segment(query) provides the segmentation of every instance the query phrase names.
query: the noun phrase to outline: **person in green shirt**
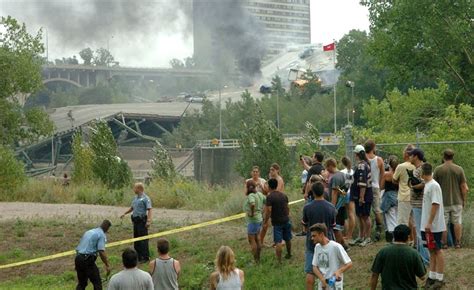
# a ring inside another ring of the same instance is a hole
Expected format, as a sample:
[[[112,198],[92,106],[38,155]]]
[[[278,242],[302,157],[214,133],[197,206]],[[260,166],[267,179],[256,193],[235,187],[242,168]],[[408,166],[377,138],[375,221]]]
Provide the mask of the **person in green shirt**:
[[[410,229],[407,225],[401,224],[395,227],[393,234],[394,238],[394,243],[386,246],[380,250],[376,256],[372,266],[372,275],[370,283],[371,290],[375,290],[377,287],[378,279],[380,274],[382,281],[382,289],[418,289],[416,277],[423,278],[426,274],[426,269],[418,252],[407,244],[408,238],[410,234]]]
[[[243,207],[243,209],[246,215],[247,228],[248,240],[256,263],[259,263],[260,257],[261,247],[261,243],[259,238],[259,234],[262,226],[263,216],[262,217],[263,209],[263,205],[265,204],[266,200],[265,196],[260,192],[257,191],[257,186],[254,180],[248,180],[246,183],[247,192],[246,193],[246,198]]]

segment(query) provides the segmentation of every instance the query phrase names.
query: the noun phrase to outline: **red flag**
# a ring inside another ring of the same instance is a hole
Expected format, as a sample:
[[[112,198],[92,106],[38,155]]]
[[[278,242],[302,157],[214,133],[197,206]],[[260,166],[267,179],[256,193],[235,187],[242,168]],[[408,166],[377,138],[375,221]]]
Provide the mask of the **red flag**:
[[[335,43],[333,43],[323,46],[323,51],[330,51],[335,50]]]

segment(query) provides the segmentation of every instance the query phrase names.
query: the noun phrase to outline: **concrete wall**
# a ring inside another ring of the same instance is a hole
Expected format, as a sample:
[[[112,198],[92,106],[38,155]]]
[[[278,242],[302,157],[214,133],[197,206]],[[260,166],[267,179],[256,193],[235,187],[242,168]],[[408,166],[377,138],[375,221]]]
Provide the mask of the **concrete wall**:
[[[240,178],[235,169],[235,165],[240,157],[240,153],[238,148],[221,148],[217,147],[215,148],[198,148],[194,150],[194,173],[195,179],[202,182],[206,182],[210,184],[224,184],[232,182]]]

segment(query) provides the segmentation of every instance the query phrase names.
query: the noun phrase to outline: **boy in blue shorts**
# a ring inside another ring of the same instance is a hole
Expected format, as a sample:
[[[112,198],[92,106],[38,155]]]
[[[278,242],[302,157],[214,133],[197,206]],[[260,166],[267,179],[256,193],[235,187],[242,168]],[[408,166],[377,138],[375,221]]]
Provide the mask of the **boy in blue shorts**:
[[[278,186],[278,180],[271,178],[273,179],[268,180],[268,185],[271,192],[267,195],[266,202],[264,225],[271,216],[271,221],[273,228],[273,234],[277,259],[280,264],[283,247],[283,245],[286,245],[287,253],[285,257],[287,259],[291,258],[291,241],[292,237],[291,228],[291,223],[289,217],[288,197],[283,193],[276,190]]]

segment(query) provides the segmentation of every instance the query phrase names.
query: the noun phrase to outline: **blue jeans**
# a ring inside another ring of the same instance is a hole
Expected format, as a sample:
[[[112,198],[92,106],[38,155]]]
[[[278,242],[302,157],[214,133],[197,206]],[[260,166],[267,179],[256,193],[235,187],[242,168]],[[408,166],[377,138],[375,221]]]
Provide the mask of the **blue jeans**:
[[[312,263],[314,255],[314,252],[311,252],[307,250],[305,250],[305,264],[304,269],[305,273],[310,274],[314,274],[313,271],[313,267]]]
[[[291,226],[291,222],[287,222],[286,224],[277,225],[273,225],[273,231],[274,243],[277,244],[281,243],[282,241],[283,240],[287,242],[291,240],[292,239]]]
[[[256,235],[260,232],[262,224],[262,222],[258,222],[256,223],[248,223],[247,226],[247,234],[250,235]]]
[[[416,238],[417,250],[422,258],[424,264],[429,264],[430,258],[429,252],[427,248],[423,247],[422,241],[421,230],[421,215],[422,209],[413,207],[412,209],[413,215],[415,221],[417,240]]]

